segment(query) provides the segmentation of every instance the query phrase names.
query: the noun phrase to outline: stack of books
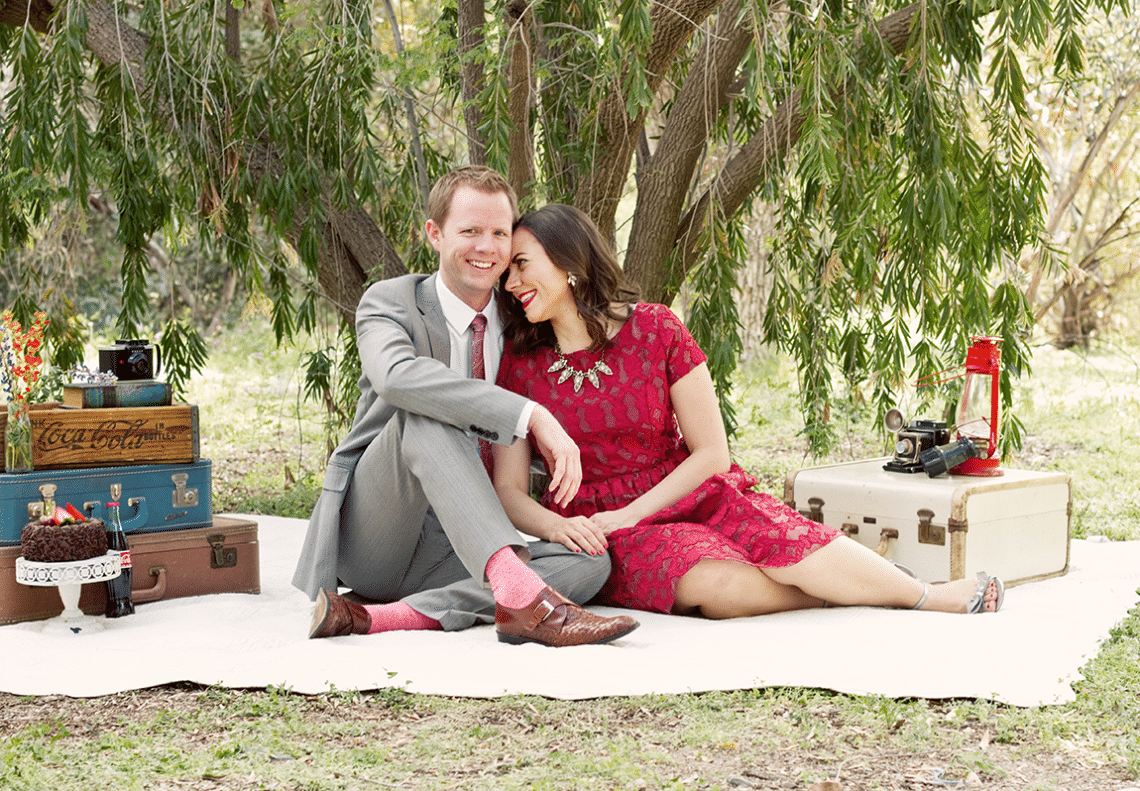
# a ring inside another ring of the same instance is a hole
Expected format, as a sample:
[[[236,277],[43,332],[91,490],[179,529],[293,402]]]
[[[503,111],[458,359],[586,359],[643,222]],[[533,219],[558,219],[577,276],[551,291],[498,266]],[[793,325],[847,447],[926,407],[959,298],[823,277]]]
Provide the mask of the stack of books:
[[[172,389],[168,383],[152,379],[119,381],[107,384],[72,383],[63,385],[62,406],[70,408],[105,408],[170,406],[172,402]]]

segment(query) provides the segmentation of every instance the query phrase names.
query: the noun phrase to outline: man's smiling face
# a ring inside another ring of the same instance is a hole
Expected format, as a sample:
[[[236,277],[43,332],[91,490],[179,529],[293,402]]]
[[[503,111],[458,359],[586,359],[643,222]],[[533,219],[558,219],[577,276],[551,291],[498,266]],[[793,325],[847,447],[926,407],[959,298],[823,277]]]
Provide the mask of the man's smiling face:
[[[467,186],[459,186],[453,195],[450,208],[442,225],[428,219],[426,230],[429,241],[440,256],[440,275],[448,289],[476,311],[482,310],[489,301],[492,289],[507,266],[510,260],[513,213],[509,197],[503,192],[489,193]]]

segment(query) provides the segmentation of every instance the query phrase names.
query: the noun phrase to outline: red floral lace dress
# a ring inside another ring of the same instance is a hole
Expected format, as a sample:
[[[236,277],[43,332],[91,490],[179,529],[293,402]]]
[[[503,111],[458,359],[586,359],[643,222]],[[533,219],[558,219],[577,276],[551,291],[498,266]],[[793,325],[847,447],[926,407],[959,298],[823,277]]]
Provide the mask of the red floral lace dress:
[[[547,372],[558,356],[548,347],[521,358],[507,348],[499,368],[498,383],[547,407],[579,445],[583,470],[582,488],[567,508],[560,508],[544,498],[544,506],[565,516],[590,515],[623,507],[659,482],[688,455],[674,416],[669,387],[707,359],[683,325],[666,306],[639,303],[603,357],[612,374],[599,374],[599,389],[586,377],[576,393],[574,375],[558,384],[559,372]],[[735,465],[727,473],[715,475],[680,501],[632,527],[614,531],[607,537],[614,570],[597,600],[623,607],[668,613],[672,609],[677,581],[702,558],[728,559],[763,567],[791,566],[841,533],[807,519],[770,495],[751,491],[757,480]],[[600,358],[596,352],[583,351],[565,355],[576,371],[588,372]]]

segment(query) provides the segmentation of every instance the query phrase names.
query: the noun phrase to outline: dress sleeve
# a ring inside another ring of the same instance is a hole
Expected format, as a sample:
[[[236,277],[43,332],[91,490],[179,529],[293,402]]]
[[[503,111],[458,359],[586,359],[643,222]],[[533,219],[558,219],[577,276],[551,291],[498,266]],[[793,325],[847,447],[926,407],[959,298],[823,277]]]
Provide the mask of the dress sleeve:
[[[649,305],[648,309],[652,322],[656,327],[660,347],[665,358],[665,371],[667,382],[671,386],[708,359],[682,322],[669,308],[663,305]]]

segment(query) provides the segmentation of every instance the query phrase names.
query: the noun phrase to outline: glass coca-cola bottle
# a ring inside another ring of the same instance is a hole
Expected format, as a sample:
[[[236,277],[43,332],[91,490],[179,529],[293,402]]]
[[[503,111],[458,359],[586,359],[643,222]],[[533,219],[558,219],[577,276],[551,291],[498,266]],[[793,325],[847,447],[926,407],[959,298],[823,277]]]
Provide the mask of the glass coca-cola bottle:
[[[106,506],[107,514],[106,527],[109,550],[120,552],[120,575],[105,582],[106,588],[106,617],[113,618],[129,615],[135,612],[131,594],[132,576],[132,569],[130,549],[122,527],[118,502],[108,502]]]

